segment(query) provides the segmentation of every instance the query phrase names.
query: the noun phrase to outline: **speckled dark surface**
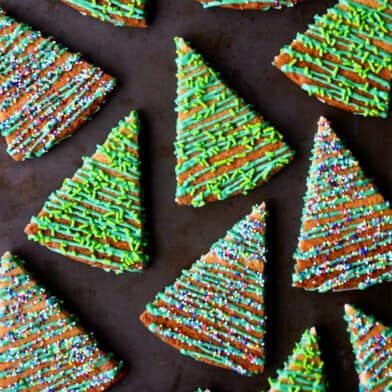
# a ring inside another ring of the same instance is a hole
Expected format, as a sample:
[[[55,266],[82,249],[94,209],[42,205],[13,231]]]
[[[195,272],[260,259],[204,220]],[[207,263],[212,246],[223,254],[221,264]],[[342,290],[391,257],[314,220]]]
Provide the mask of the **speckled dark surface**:
[[[0,0],[0,5],[8,9],[10,14],[55,37],[72,49],[82,51],[86,58],[118,78],[118,87],[103,109],[70,140],[65,141],[42,158],[22,163],[13,162],[6,154],[4,141],[0,140],[0,251],[12,250],[24,257],[33,271],[84,320],[104,344],[128,364],[127,376],[111,390],[118,392],[192,392],[199,386],[209,387],[214,392],[257,392],[267,387],[267,377],[274,376],[305,328],[314,325],[318,326],[332,392],[349,392],[358,390],[353,359],[342,316],[344,303],[352,302],[392,326],[392,283],[357,292],[334,294],[307,293],[290,287],[293,264],[292,254],[295,249],[310,151],[318,117],[322,114],[332,120],[335,129],[360,160],[367,173],[374,178],[388,200],[392,199],[392,120],[364,119],[326,106],[309,97],[270,64],[274,55],[313,19],[314,13],[322,13],[333,1],[309,0],[296,8],[262,13],[225,10],[205,10],[193,0],[151,0],[150,29],[119,28],[85,17],[54,0]],[[148,332],[137,318],[145,306],[165,285],[170,283],[218,238],[257,203],[267,201],[270,214],[268,225],[268,270],[267,303],[268,315],[267,362],[265,374],[249,378],[197,362],[180,354]],[[238,91],[281,131],[297,153],[296,160],[266,184],[248,195],[213,204],[197,209],[177,206],[174,202],[175,187],[173,146],[176,116],[173,109],[175,94],[175,52],[172,39],[176,34],[189,39]],[[145,272],[118,276],[74,262],[27,240],[22,230],[32,214],[37,213],[49,194],[79,167],[82,155],[92,154],[97,143],[103,142],[108,132],[131,109],[141,110],[143,122],[143,153],[146,200],[151,247],[151,263]]]

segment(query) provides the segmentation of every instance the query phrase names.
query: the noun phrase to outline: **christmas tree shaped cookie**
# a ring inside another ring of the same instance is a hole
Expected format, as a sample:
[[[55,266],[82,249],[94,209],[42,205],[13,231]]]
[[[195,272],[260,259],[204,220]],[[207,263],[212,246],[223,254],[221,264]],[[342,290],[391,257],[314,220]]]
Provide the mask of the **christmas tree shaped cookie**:
[[[93,336],[81,327],[77,318],[63,309],[61,301],[54,297],[25,270],[23,261],[7,252],[2,256],[0,267],[0,356],[1,368],[0,391],[102,391],[108,388],[122,377],[122,363],[114,360],[111,354],[107,354],[99,348]]]
[[[348,324],[348,330],[356,359],[355,364],[359,377],[360,391],[369,392],[373,392],[390,391],[392,387],[392,328],[385,326],[370,316],[366,315],[359,310],[349,305],[345,305],[345,318]]]
[[[146,27],[146,15],[145,10],[146,0],[60,0],[64,3],[86,15],[94,17],[104,22],[109,22],[119,26],[129,26]]]
[[[73,54],[50,38],[45,38],[38,32],[10,17],[0,7],[0,132],[5,138],[8,146],[7,151],[14,160],[22,160],[41,156],[62,140],[72,135],[89,117],[96,112],[107,94],[114,86],[114,80],[98,68],[82,60],[80,54]]]
[[[270,387],[269,392],[292,391],[300,392],[304,391],[313,391],[322,392],[327,390],[323,367],[324,366],[318,344],[318,340],[315,327],[305,331],[300,340],[296,345],[291,356],[289,357],[282,370],[278,370],[278,377],[274,380],[269,379]]]
[[[94,155],[85,159],[82,167],[77,171],[72,179],[66,179],[61,188],[50,195],[41,212],[33,218],[25,230],[29,238],[52,250],[84,263],[118,273],[143,269],[148,257],[144,252],[145,242],[143,231],[143,211],[141,199],[139,147],[138,146],[139,120],[136,112],[132,112],[112,130],[104,144],[98,147]]]
[[[366,116],[387,117],[388,112],[392,66],[392,4],[390,0],[341,0],[322,16],[316,16],[313,24],[309,25],[308,30],[303,34],[298,34],[292,44],[283,48],[278,56],[274,59],[274,64],[292,80],[303,88],[309,95],[313,95],[322,101],[338,108]]]
[[[286,7],[292,7],[305,0],[199,0],[202,4],[204,8],[215,7],[231,8],[235,9],[246,10],[259,10],[280,9]]]
[[[201,206],[208,202],[225,199],[238,194],[244,194],[266,181],[290,161],[294,154],[282,140],[282,136],[266,121],[222,82],[218,74],[209,67],[200,55],[193,50],[182,38],[176,38],[178,78],[176,106],[178,114],[177,125],[177,139],[175,145],[175,151],[177,159],[176,172],[177,181],[176,200],[178,204],[186,205]]]
[[[194,263],[190,269],[183,272],[173,285],[167,287],[163,292],[159,293],[153,303],[148,304],[145,312],[141,315],[141,319],[150,331],[167,343],[178,349],[181,353],[212,365],[234,370],[242,374],[249,375],[262,372],[264,367],[264,345],[265,325],[264,292],[265,236],[265,204],[255,206],[250,214],[235,225],[224,237],[213,244],[209,252]]]
[[[315,137],[307,183],[298,247],[294,256],[297,263],[293,281],[294,286],[322,292],[331,290],[354,289],[362,289],[374,284],[392,279],[392,210],[369,178],[365,176],[359,164],[350,151],[346,149],[325,118],[321,117],[318,126],[318,131]]]

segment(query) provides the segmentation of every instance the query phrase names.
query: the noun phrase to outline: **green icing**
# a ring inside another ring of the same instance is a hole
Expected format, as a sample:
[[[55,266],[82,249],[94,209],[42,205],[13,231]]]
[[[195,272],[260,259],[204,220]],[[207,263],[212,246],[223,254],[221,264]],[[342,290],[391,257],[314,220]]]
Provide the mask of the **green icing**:
[[[29,227],[36,225],[38,229],[32,233],[27,229],[29,238],[57,252],[70,257],[76,257],[88,263],[97,263],[99,267],[119,273],[141,269],[148,259],[144,251],[146,244],[143,231],[143,209],[141,203],[139,147],[137,143],[140,125],[137,113],[133,111],[112,130],[104,144],[97,147],[96,153],[91,157],[84,158],[83,166],[77,171],[72,179],[66,179],[61,188],[50,195],[40,214],[32,218]]]
[[[265,233],[265,208],[263,204],[254,207],[252,213],[239,222],[211,247],[210,252],[194,263],[190,269],[183,272],[173,285],[167,287],[163,292],[158,294],[154,302],[147,305],[145,314],[153,321],[147,323],[150,331],[165,340],[174,341],[184,347],[180,352],[198,360],[211,362],[219,366],[226,367],[246,375],[262,372],[264,364],[264,343],[263,338],[265,331],[264,293]],[[172,327],[161,320],[168,320],[175,323],[178,327]],[[211,256],[220,260],[211,262]]]
[[[204,8],[215,7],[219,7],[231,5],[241,5],[245,7],[250,3],[253,4],[259,4],[262,6],[262,10],[276,9],[280,9],[284,7],[292,7],[297,4],[301,0],[198,0],[202,2]]]
[[[122,369],[122,362],[114,362],[112,354],[107,354],[100,350],[94,337],[83,330],[79,325],[79,319],[62,310],[62,303],[55,297],[50,295],[44,287],[38,283],[24,268],[24,262],[16,256],[7,253],[1,258],[0,273],[0,326],[3,330],[0,342],[0,361],[3,365],[0,374],[2,381],[6,386],[1,389],[5,392],[22,391],[28,391],[34,388],[41,388],[59,391],[91,390],[95,388],[101,388],[110,384],[118,377]],[[105,369],[98,368],[105,365]]]
[[[381,391],[390,391],[392,387],[392,328],[385,326],[374,319],[374,317],[365,315],[363,312],[349,305],[346,305],[344,317],[348,325],[348,330],[356,359],[355,363],[360,381],[359,390],[363,392]]]
[[[60,0],[65,3],[78,8],[83,13],[87,13],[96,18],[102,21],[112,23],[118,26],[123,26],[129,24],[126,20],[133,19],[145,21],[145,8],[146,0],[69,0]]]
[[[0,113],[10,111],[10,115],[0,122],[0,132],[3,136],[14,137],[8,143],[7,152],[12,156],[22,154],[22,160],[41,156],[67,136],[60,135],[65,131],[85,112],[94,104],[105,96],[114,86],[114,80],[103,81],[104,72],[95,66],[84,67],[82,71],[74,71],[84,63],[79,54],[71,54],[63,47],[50,38],[43,38],[41,33],[32,30],[29,26],[18,22],[8,16],[0,7]],[[62,87],[54,90],[53,86],[71,72],[76,74]],[[14,106],[22,100],[23,104],[15,111]],[[7,28],[7,32],[1,33]]]
[[[388,111],[390,88],[390,77],[385,77],[392,72],[392,7],[389,0],[378,0],[378,7],[372,8],[356,0],[340,0],[337,5],[329,9],[325,15],[315,17],[315,23],[310,25],[304,34],[298,34],[293,44],[282,49],[281,54],[290,56],[290,60],[281,67],[282,71],[293,77],[305,77],[309,80],[300,86],[311,95],[316,95],[322,100],[328,98],[340,104],[344,104],[353,112],[366,116],[387,117]],[[299,43],[305,47],[307,53],[302,53],[298,48]]]
[[[191,198],[190,204],[196,207],[203,206],[211,197],[215,200],[222,200],[239,193],[246,193],[267,180],[290,161],[294,154],[282,140],[282,136],[266,121],[222,82],[218,74],[208,66],[201,56],[197,53],[181,38],[176,38],[178,78],[176,108],[179,115],[177,123],[177,139],[175,145],[175,152],[177,159],[176,171],[177,181],[176,200],[183,205],[182,198]],[[258,153],[257,157],[246,159],[251,154]]]
[[[392,215],[389,203],[383,200],[377,189],[361,169],[358,162],[337,136],[326,119],[320,118],[319,129],[315,137],[307,183],[298,247],[294,255],[297,262],[310,261],[315,258],[322,258],[322,262],[314,262],[312,266],[301,270],[297,269],[293,276],[293,285],[302,287],[311,281],[318,282],[314,289],[323,292],[338,289],[348,282],[357,279],[356,288],[362,289],[383,281],[392,279],[392,240],[391,235]],[[368,197],[378,197],[381,201],[368,203]],[[301,248],[301,244],[309,244],[309,249],[305,250]],[[304,227],[308,224],[313,224],[312,228]],[[347,203],[353,204],[347,208]]]
[[[317,336],[314,328],[305,331],[300,340],[296,345],[291,356],[289,357],[282,370],[278,370],[278,376],[275,380],[269,379],[271,391],[294,392],[325,392],[327,389],[324,373],[324,364],[321,358],[321,354],[319,349]]]

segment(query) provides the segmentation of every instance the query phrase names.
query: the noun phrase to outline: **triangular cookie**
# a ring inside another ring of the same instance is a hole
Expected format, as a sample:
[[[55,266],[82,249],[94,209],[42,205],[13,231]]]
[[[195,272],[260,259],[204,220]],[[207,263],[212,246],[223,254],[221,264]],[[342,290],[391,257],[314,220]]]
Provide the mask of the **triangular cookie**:
[[[204,8],[215,7],[230,8],[244,10],[258,10],[281,9],[287,7],[292,7],[305,0],[197,0],[201,2]]]
[[[109,22],[119,26],[127,26],[146,27],[146,14],[145,10],[146,4],[146,0],[60,0],[64,3],[77,10],[83,14],[94,17],[104,22]]]
[[[298,248],[294,256],[297,262],[296,270],[293,279],[294,286],[323,292],[331,290],[354,289],[362,289],[374,284],[392,279],[392,210],[373,184],[372,180],[366,177],[359,164],[350,151],[346,149],[325,118],[321,117],[318,124],[318,130],[315,137],[307,183]]]
[[[359,378],[360,390],[366,392],[390,391],[392,387],[392,328],[388,327],[377,321],[372,317],[366,315],[359,310],[349,305],[345,305],[345,319],[348,324],[348,330],[356,359],[355,363]]]
[[[213,244],[209,252],[194,263],[189,270],[185,270],[175,283],[158,294],[154,302],[147,305],[146,311],[141,315],[141,320],[152,332],[184,354],[212,365],[230,369],[246,375],[262,372],[264,367],[264,345],[265,325],[264,292],[265,236],[265,204],[254,207],[251,213],[236,224],[224,237]]]
[[[177,182],[176,201],[180,204],[201,206],[208,202],[225,199],[238,194],[243,194],[265,182],[291,160],[294,154],[282,140],[282,136],[266,121],[222,82],[218,74],[210,68],[200,55],[196,52],[182,38],[176,38],[178,78],[176,108],[178,113],[177,128],[177,139],[175,145],[175,151],[177,159],[176,172]]]
[[[50,195],[41,212],[33,218],[25,230],[29,238],[52,250],[84,263],[118,273],[142,269],[147,261],[143,228],[143,211],[141,197],[139,148],[138,144],[139,120],[136,112],[132,112],[112,130],[104,144],[98,147],[94,155],[85,159],[82,167],[77,171],[72,179],[66,179],[61,188]]]
[[[122,377],[122,363],[114,360],[111,354],[107,354],[99,348],[94,337],[80,326],[76,317],[63,310],[61,301],[54,297],[25,270],[23,261],[10,253],[5,253],[0,262],[0,366],[1,371],[0,390],[5,391],[102,391],[108,388]]]
[[[284,47],[274,61],[275,65],[310,95],[314,95],[320,100],[338,108],[366,116],[387,117],[388,113],[390,89],[392,70],[392,4],[390,0],[341,0],[322,16],[316,16],[315,21],[304,34],[298,34],[292,44]]]
[[[87,120],[96,112],[107,94],[114,86],[114,80],[98,68],[82,60],[80,54],[73,54],[50,38],[45,38],[38,32],[6,15],[0,7],[0,132],[6,139],[8,145],[7,151],[14,160],[23,160],[41,156],[62,140],[70,136]]]
[[[282,370],[278,370],[278,376],[275,380],[269,379],[270,387],[269,392],[304,391],[312,391],[323,392],[327,390],[324,372],[324,364],[321,358],[321,354],[319,349],[317,333],[314,327],[304,332],[300,340],[296,345],[291,356],[290,355]]]

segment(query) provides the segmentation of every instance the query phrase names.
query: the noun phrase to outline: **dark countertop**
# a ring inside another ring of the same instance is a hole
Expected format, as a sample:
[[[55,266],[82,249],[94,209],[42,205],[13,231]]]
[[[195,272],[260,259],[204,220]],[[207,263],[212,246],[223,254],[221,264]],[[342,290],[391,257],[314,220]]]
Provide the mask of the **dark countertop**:
[[[369,175],[373,177],[387,199],[392,200],[392,120],[366,119],[328,107],[308,96],[271,65],[274,55],[313,19],[313,14],[322,12],[335,1],[309,0],[293,9],[267,12],[243,12],[217,9],[205,10],[193,0],[151,0],[152,15],[149,29],[119,28],[83,16],[54,0],[0,0],[10,14],[55,37],[73,50],[80,50],[86,58],[118,78],[118,87],[103,109],[71,139],[65,141],[42,158],[18,164],[6,155],[4,140],[0,140],[0,252],[10,250],[24,257],[45,283],[74,310],[105,345],[129,364],[127,376],[111,390],[118,392],[192,392],[199,386],[209,387],[214,392],[257,392],[267,387],[267,377],[274,376],[305,328],[317,325],[332,391],[357,391],[357,379],[343,315],[343,303],[353,303],[392,326],[392,283],[374,287],[361,292],[355,291],[336,294],[309,293],[290,287],[293,268],[292,254],[295,249],[309,157],[318,118],[322,114],[333,121],[333,126],[358,158]],[[180,354],[147,331],[137,318],[145,306],[165,285],[170,283],[232,225],[250,210],[252,205],[265,200],[270,213],[268,229],[267,307],[268,313],[267,363],[264,375],[247,378],[231,372],[200,363]],[[173,35],[187,38],[240,94],[278,128],[297,153],[295,160],[267,183],[248,194],[197,209],[177,206],[174,202],[175,183],[173,146],[176,116],[173,109],[176,89]],[[27,240],[22,230],[30,217],[39,211],[47,196],[80,166],[81,156],[92,154],[96,144],[104,141],[108,132],[132,108],[142,113],[144,174],[146,181],[146,206],[151,237],[152,260],[146,272],[118,276],[74,262]]]

